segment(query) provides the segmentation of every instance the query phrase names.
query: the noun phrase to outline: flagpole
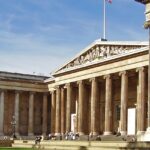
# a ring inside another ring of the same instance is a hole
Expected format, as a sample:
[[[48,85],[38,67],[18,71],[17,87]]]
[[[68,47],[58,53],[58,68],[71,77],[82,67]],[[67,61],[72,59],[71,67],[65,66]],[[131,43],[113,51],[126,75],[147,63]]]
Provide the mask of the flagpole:
[[[103,0],[103,39],[106,39],[106,0]]]

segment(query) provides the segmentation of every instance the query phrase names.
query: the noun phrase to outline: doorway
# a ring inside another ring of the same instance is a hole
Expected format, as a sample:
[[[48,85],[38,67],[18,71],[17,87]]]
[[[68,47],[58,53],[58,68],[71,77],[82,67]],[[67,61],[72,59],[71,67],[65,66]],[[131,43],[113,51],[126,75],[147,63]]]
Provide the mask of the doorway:
[[[136,133],[136,108],[130,108],[128,109],[128,113],[127,126],[127,134],[130,135],[135,135]]]

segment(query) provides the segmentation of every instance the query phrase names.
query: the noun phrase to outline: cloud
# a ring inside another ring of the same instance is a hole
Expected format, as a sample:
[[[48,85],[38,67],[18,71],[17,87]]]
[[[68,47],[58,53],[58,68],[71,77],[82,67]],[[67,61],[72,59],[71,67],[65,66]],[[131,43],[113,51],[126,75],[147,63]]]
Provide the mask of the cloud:
[[[29,55],[13,54],[2,54],[4,55],[0,55],[0,70],[3,71],[9,71],[13,72],[28,73],[32,74],[34,73],[39,74],[43,74],[47,75],[55,69],[61,64],[65,62],[65,58],[61,57],[62,56],[57,57],[50,55],[45,56],[41,55]]]
[[[59,66],[60,66],[70,58],[71,58],[77,53],[89,44],[98,38],[102,35],[102,21],[103,23],[102,14],[102,1],[92,0],[85,0],[77,2],[76,0],[30,0],[12,0],[8,3],[7,1],[0,0],[1,9],[0,12],[0,70],[6,70],[16,72],[32,73],[34,72],[47,74],[52,71]],[[140,26],[139,21],[141,17],[139,13],[143,14],[140,8],[139,10],[140,5],[136,5],[136,3],[130,0],[113,0],[113,4],[108,6],[109,8],[107,14],[108,23],[107,27],[108,35],[108,39],[117,40],[138,40],[147,39],[147,34],[141,29],[136,26]],[[135,13],[137,13],[140,18],[136,17]],[[135,20],[131,23],[130,19]],[[138,9],[134,6],[138,6]]]

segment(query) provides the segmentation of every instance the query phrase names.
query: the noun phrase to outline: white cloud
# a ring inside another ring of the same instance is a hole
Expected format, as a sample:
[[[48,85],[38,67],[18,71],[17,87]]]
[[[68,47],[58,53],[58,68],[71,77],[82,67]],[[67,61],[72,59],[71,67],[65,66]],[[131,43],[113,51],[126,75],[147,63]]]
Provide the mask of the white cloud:
[[[69,5],[65,2],[60,0],[26,0],[22,1],[14,0],[12,3],[7,3],[11,11],[3,10],[5,11],[0,13],[0,70],[10,71],[14,72],[31,73],[35,72],[47,74],[52,71],[59,66],[60,66],[76,53],[87,45],[95,40],[101,34],[102,30],[102,18],[101,10],[96,12],[92,14],[92,10],[83,9]],[[147,37],[145,32],[140,32],[135,25],[135,29],[127,24],[129,23],[119,22],[113,10],[113,13],[108,16],[110,23],[108,26],[108,38],[118,40],[122,39],[131,40],[139,40],[146,39]],[[113,0],[113,4],[110,9],[117,7],[118,10],[124,9],[124,14],[126,10],[124,7],[134,2],[130,0]],[[27,7],[32,5],[36,10]],[[95,0],[95,4],[96,6],[99,2]],[[116,18],[111,19],[111,16],[116,17]],[[99,6],[99,10],[103,7]],[[93,0],[89,3],[94,2]]]

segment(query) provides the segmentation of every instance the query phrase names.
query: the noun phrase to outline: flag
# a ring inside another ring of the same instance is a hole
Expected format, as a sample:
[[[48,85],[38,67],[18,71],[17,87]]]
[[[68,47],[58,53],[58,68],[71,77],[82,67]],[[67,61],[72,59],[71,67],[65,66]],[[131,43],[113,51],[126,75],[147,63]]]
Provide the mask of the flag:
[[[109,3],[112,3],[112,0],[105,0]]]

